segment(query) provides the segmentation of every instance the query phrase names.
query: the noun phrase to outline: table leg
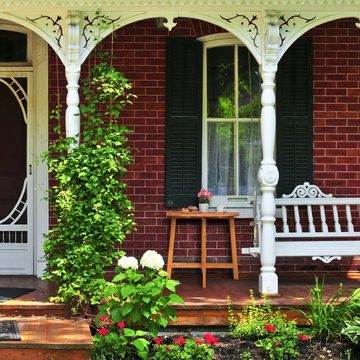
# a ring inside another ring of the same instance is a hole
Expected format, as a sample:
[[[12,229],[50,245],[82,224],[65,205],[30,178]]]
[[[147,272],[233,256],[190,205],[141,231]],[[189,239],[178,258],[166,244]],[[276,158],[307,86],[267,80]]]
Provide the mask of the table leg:
[[[202,218],[201,221],[201,259],[202,279],[202,287],[205,288],[206,288],[206,241],[206,218]]]
[[[237,253],[236,243],[235,224],[234,218],[229,218],[230,237],[231,245],[232,260],[233,270],[233,275],[234,279],[238,280],[239,279],[238,272]]]
[[[171,218],[170,234],[169,243],[168,261],[167,266],[167,273],[169,274],[169,278],[171,278],[172,268],[173,260],[174,244],[175,240],[176,222],[176,218]]]

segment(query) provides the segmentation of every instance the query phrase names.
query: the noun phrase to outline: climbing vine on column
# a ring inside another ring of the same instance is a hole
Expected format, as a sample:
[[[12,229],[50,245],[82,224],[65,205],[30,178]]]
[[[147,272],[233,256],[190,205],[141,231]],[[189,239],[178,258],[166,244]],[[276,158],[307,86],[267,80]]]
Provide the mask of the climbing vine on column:
[[[62,110],[58,107],[53,113],[51,121],[58,121],[55,130],[58,135],[57,139],[50,143],[49,150],[44,156],[49,166],[49,171],[55,183],[51,188],[49,198],[53,213],[58,222],[49,232],[44,245],[47,267],[44,277],[58,285],[57,296],[51,299],[56,302],[64,302],[70,304],[74,312],[91,304],[96,304],[101,295],[105,281],[104,276],[105,268],[111,266],[122,254],[116,247],[124,241],[126,235],[134,230],[133,204],[126,195],[126,185],[124,181],[128,166],[133,162],[130,148],[127,144],[129,129],[121,125],[119,119],[121,111],[125,106],[131,104],[136,96],[130,93],[132,86],[115,68],[104,62],[93,67],[90,76],[82,82],[84,101],[80,107],[81,125],[81,142],[69,152],[69,148],[77,139],[67,138],[62,134],[60,123]]]

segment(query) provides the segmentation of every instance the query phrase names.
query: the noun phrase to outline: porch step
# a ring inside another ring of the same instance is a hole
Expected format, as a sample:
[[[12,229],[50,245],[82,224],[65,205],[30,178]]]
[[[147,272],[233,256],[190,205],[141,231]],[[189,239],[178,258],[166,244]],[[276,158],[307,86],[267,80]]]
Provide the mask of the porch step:
[[[0,316],[49,316],[70,318],[70,311],[66,305],[62,304],[50,303],[49,298],[56,295],[56,286],[49,281],[32,276],[0,276],[0,287],[21,288],[25,288],[34,289],[34,290],[17,297],[4,302],[0,303]]]
[[[0,341],[0,359],[13,360],[91,360],[92,339],[89,327],[87,323],[68,319],[41,317],[14,317],[10,318],[1,318],[1,320],[16,320],[22,341]]]
[[[63,304],[56,304],[48,302],[32,301],[33,300],[27,301],[20,298],[8,301],[4,303],[0,303],[0,315],[9,317],[14,316],[14,317],[21,316],[44,316],[55,317],[70,318],[71,314],[67,306]]]
[[[205,326],[210,327],[214,326],[227,327],[229,323],[228,317],[229,315],[228,309],[223,307],[215,307],[210,305],[210,306],[197,307],[187,306],[175,306],[175,310],[177,319],[176,323],[171,323],[172,326],[189,327],[201,327]],[[281,306],[273,306],[273,312],[279,311],[286,315],[288,321],[295,320],[299,324],[306,324],[305,318],[293,310],[283,310]],[[233,312],[235,315],[241,310],[243,306],[232,306]],[[306,314],[307,308],[305,306],[301,308]]]

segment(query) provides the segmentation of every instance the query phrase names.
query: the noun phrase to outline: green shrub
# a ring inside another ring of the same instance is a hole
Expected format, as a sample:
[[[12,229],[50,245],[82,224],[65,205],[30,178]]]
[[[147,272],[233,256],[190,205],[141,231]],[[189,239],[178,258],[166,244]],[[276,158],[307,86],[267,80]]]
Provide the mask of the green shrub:
[[[310,290],[310,308],[308,312],[297,309],[306,320],[310,326],[310,332],[312,336],[327,340],[341,336],[340,335],[342,330],[345,326],[346,322],[350,320],[360,312],[360,294],[359,289],[356,290],[347,295],[341,283],[338,288],[334,293],[327,297],[324,296],[324,279],[320,285],[317,277],[315,280],[315,287]]]
[[[250,290],[250,305],[244,305],[240,311],[235,315],[233,310],[232,310],[230,297],[228,300],[228,315],[229,329],[233,337],[240,338],[246,340],[252,340],[257,339],[265,335],[266,333],[264,329],[265,324],[270,323],[279,315],[274,313],[266,295],[263,296],[261,302],[256,301],[252,290]]]
[[[135,354],[141,359],[148,359],[150,342],[146,337],[146,332],[140,330],[136,331],[128,328],[116,326],[113,324],[110,326],[101,328],[98,334],[94,335],[93,338],[94,347],[92,351],[92,360],[99,360],[128,359]]]
[[[269,356],[270,360],[281,360],[289,358],[294,358],[299,355],[297,348],[298,343],[301,341],[305,342],[309,340],[309,337],[300,333],[294,321],[286,321],[285,315],[284,317],[278,316],[271,324],[267,324],[263,327],[267,334],[262,338],[257,340],[255,345],[266,350]]]
[[[297,345],[301,342],[309,341],[309,337],[301,333],[294,321],[287,322],[286,315],[282,314],[279,310],[275,311],[272,307],[267,296],[263,295],[261,303],[257,303],[254,297],[253,291],[250,291],[250,304],[243,307],[236,316],[231,308],[231,304],[229,300],[229,328],[232,336],[246,340],[255,340],[256,346],[265,350],[268,354],[271,360],[280,360],[288,358],[295,358],[298,354]]]
[[[157,338],[154,340],[156,344],[154,348],[154,352],[150,359],[155,360],[209,360],[213,359],[215,353],[211,346],[219,341],[218,339],[210,333],[205,333],[202,338],[185,338],[181,336],[173,340],[173,342],[169,344],[163,344],[163,338]]]
[[[359,344],[360,340],[360,317],[358,316],[351,320],[345,321],[346,326],[342,329],[341,334],[345,335],[347,337],[355,344]]]

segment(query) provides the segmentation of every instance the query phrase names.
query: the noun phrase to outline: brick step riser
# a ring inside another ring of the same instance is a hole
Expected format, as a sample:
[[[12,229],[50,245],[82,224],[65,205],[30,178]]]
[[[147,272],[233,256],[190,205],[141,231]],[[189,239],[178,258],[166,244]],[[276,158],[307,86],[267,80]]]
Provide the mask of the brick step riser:
[[[0,306],[0,316],[15,317],[21,316],[25,317],[30,316],[39,316],[54,317],[71,318],[71,313],[67,308],[58,306],[42,308],[40,307],[30,307],[32,306],[26,307],[27,306],[22,307],[6,306],[2,305],[4,306]]]
[[[91,350],[75,349],[70,350],[66,349],[53,349],[31,348],[2,348],[0,351],[0,359],[13,360],[91,360]]]

